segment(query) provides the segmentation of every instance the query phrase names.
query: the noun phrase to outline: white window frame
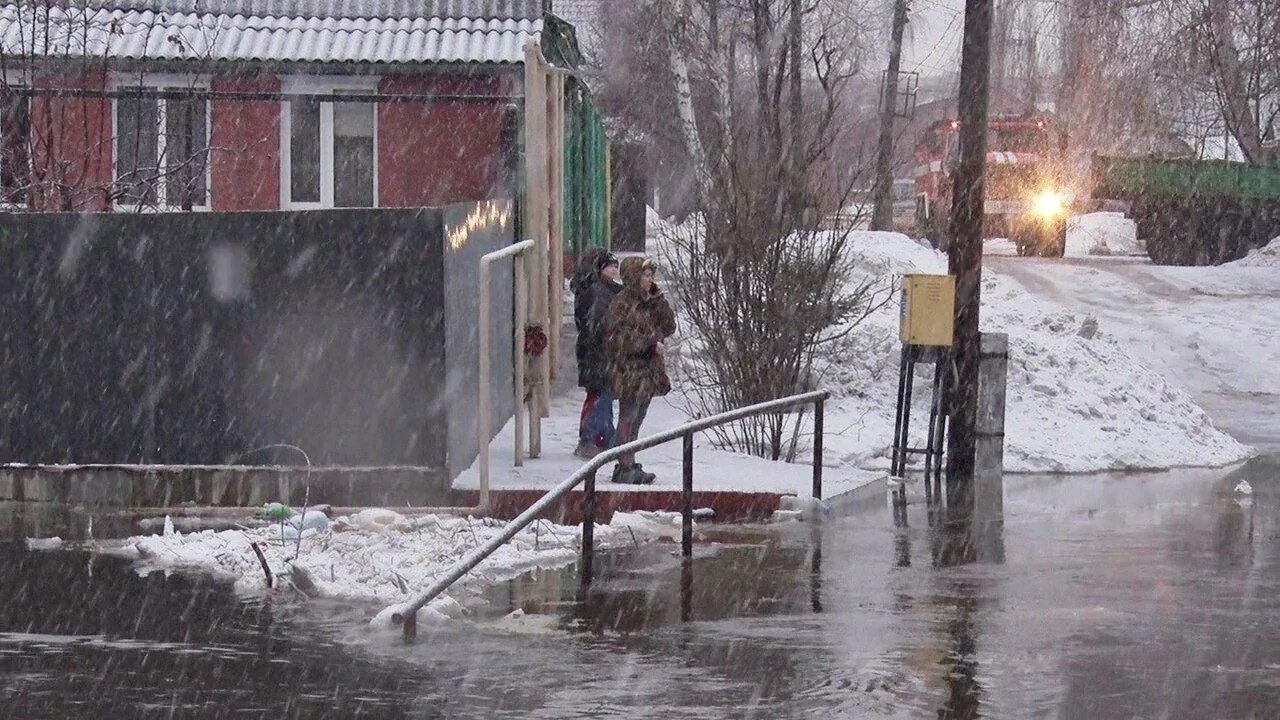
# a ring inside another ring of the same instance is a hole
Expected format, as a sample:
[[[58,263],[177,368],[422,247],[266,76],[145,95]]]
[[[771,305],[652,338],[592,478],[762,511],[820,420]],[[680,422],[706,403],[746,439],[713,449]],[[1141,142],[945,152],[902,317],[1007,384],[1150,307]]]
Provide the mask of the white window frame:
[[[210,84],[208,75],[188,75],[169,73],[119,73],[112,76],[109,83],[111,90],[139,87],[158,90],[177,90],[208,91]],[[191,212],[209,212],[212,206],[212,102],[207,98],[204,102],[205,118],[205,195],[203,204],[192,204]],[[117,165],[119,157],[118,98],[113,97],[111,104],[111,182],[113,186],[118,182]],[[157,158],[165,158],[166,144],[166,115],[168,100],[160,100],[157,109],[158,138],[157,143]],[[157,188],[157,198],[154,211],[182,211],[181,203],[171,205],[167,203],[167,179],[162,175]],[[151,206],[129,202],[128,198],[116,198],[113,202],[113,209],[120,211],[145,212],[154,210]]]
[[[31,102],[31,95],[21,96],[27,103],[28,127],[28,135],[26,139],[27,149],[27,176],[31,177],[33,170],[33,145],[31,141]],[[0,198],[0,210],[25,210],[30,208],[31,196],[33,189],[28,181],[27,196],[25,202],[11,202]],[[31,88],[30,78],[12,79],[9,74],[5,74],[5,83],[10,87]],[[0,138],[3,137],[4,114],[0,111]]]
[[[334,103],[321,101],[320,106],[320,198],[318,202],[305,201],[293,202],[291,195],[291,175],[292,163],[291,152],[292,102],[284,99],[281,103],[280,123],[280,203],[282,210],[334,209]],[[283,93],[312,94],[377,93],[379,76],[339,76],[327,77],[309,76],[305,77],[285,77],[282,82]],[[379,127],[378,104],[371,99],[373,110],[373,207],[380,207]]]

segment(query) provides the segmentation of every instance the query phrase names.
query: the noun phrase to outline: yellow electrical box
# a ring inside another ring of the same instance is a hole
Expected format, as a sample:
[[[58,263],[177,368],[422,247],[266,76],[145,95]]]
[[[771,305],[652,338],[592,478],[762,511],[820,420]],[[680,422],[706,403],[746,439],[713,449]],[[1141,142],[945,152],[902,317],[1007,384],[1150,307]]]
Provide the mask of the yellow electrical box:
[[[927,346],[952,346],[953,340],[955,293],[955,277],[950,275],[906,274],[902,279],[900,318],[900,339],[904,344]]]

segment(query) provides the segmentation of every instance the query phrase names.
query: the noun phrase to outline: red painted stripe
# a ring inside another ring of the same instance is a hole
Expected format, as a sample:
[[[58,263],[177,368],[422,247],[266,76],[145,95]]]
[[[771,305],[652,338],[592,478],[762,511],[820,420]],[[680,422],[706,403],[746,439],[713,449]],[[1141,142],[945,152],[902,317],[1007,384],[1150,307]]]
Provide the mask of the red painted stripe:
[[[748,522],[765,520],[779,508],[781,494],[716,491],[703,491],[692,494],[694,508],[713,508],[716,522]],[[682,494],[680,490],[634,491],[607,490],[596,493],[598,523],[608,523],[615,511],[666,511],[679,512],[682,507]],[[536,490],[491,490],[491,517],[503,520],[512,520],[543,496],[546,491]],[[564,497],[543,516],[547,519],[560,524],[579,524],[582,519],[582,506],[586,495],[581,491],[573,491]],[[462,491],[458,503],[467,506],[479,504],[478,491]]]

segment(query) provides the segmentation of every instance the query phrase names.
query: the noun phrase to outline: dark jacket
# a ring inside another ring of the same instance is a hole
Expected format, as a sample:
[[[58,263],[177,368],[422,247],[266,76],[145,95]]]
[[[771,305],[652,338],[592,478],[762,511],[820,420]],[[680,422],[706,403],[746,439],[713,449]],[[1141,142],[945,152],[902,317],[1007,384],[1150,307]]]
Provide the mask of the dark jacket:
[[[583,253],[574,272],[570,285],[571,290],[574,294],[574,316],[577,333],[576,350],[577,363],[579,370],[579,385],[591,390],[584,381],[583,369],[589,360],[591,338],[588,326],[588,319],[591,309],[595,286],[599,278],[599,263],[607,252],[601,248],[590,248]]]
[[[598,392],[609,388],[611,383],[605,346],[605,327],[609,310],[613,301],[623,289],[622,283],[612,282],[601,276],[597,279],[591,294],[591,302],[585,321],[584,329],[580,330],[577,343],[579,385],[590,392]]]
[[[655,284],[651,293],[645,294],[641,288],[641,279],[644,272],[644,261],[639,258],[627,258],[621,265],[623,289],[610,305],[605,325],[606,331],[605,340],[609,363],[609,374],[614,394],[621,400],[632,400],[667,394],[672,389],[663,357],[656,352],[656,345],[675,333],[676,325],[673,309]]]

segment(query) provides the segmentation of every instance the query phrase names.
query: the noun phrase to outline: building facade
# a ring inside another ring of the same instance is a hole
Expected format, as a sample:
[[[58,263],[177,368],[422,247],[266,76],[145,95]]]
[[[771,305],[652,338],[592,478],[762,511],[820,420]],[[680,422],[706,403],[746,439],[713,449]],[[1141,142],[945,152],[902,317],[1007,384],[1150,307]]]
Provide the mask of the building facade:
[[[543,12],[541,0],[429,0],[422,2],[339,0],[105,0],[94,3],[12,3],[0,6],[0,190],[5,209],[44,211],[200,210],[233,211],[359,207],[416,207],[512,196],[520,153],[524,47],[532,39],[551,62],[571,68],[578,55],[571,25]]]

